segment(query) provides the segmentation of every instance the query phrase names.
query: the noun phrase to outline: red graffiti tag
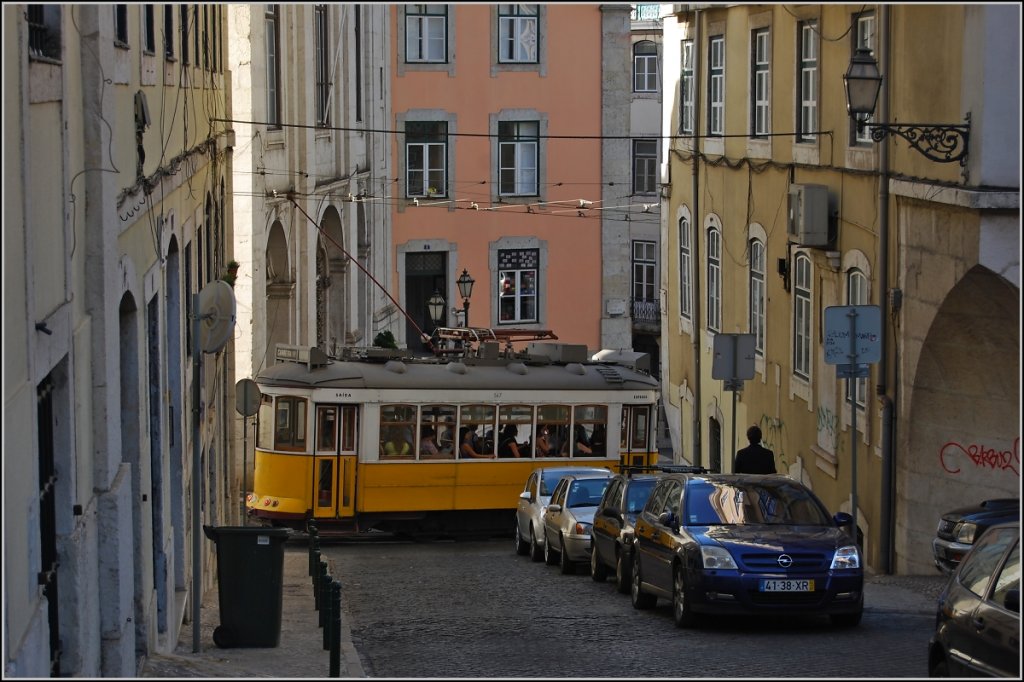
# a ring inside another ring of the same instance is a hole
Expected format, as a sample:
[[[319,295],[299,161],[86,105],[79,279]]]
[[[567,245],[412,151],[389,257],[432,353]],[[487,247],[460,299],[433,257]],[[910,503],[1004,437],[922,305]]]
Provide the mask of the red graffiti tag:
[[[951,459],[955,460],[958,453],[964,453],[977,467],[987,467],[994,470],[1010,470],[1019,477],[1019,436],[1014,442],[1012,450],[999,451],[994,448],[976,444],[971,444],[966,447],[958,442],[948,442],[940,449],[939,456],[941,466],[947,473],[958,474],[961,469],[957,466],[954,470],[948,460]]]

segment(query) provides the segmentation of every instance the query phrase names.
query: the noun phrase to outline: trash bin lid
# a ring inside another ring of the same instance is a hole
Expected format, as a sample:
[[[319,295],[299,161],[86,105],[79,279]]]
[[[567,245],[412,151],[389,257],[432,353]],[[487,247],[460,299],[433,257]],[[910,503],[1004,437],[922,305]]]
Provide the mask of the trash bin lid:
[[[204,525],[203,528],[204,532],[208,538],[216,542],[220,536],[232,535],[236,536],[255,535],[269,536],[274,539],[287,539],[291,533],[290,529],[284,528],[270,528],[255,526],[219,526],[219,527]]]

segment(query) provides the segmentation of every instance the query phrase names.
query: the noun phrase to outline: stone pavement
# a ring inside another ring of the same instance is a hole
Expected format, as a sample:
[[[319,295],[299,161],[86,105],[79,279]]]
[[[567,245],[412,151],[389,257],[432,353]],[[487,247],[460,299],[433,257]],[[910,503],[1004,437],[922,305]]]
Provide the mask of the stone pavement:
[[[330,651],[323,648],[323,629],[319,627],[319,613],[315,608],[314,593],[310,576],[308,547],[301,543],[287,543],[284,547],[284,559],[282,579],[282,620],[279,647],[245,647],[220,649],[213,642],[212,632],[220,623],[218,589],[216,585],[203,596],[200,617],[200,653],[193,653],[193,632],[191,623],[182,627],[177,647],[173,653],[151,655],[144,664],[141,676],[149,678],[227,677],[300,678],[328,678],[330,671]],[[352,643],[350,630],[342,617],[340,677],[366,677]],[[329,564],[328,571],[332,578],[341,581]]]
[[[149,656],[140,675],[149,678],[178,678],[199,677],[328,678],[330,670],[329,651],[323,648],[323,631],[318,625],[319,613],[315,610],[312,584],[308,572],[309,550],[302,542],[285,544],[282,595],[282,622],[279,646],[275,648],[219,648],[213,643],[212,632],[219,624],[219,594],[216,586],[204,595],[201,614],[200,653],[192,653],[192,629],[190,623],[183,626],[177,647],[171,654]],[[927,575],[905,576],[869,574],[865,576],[865,607],[866,611],[935,614],[937,598],[947,578],[937,572]],[[342,617],[340,677],[366,677],[352,640],[349,623]],[[344,583],[344,576],[335,575],[333,566],[328,565],[332,578]]]

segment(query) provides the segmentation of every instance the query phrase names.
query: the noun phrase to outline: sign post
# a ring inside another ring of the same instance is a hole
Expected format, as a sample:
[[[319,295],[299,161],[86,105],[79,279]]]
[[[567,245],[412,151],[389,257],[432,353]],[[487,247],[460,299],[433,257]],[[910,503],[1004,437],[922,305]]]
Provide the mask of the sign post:
[[[247,417],[257,414],[261,401],[262,395],[255,381],[245,378],[236,382],[236,411],[243,416],[243,482],[241,512],[241,517],[245,526],[245,500],[247,492]]]
[[[881,309],[877,306],[867,305],[825,307],[825,341],[824,345],[825,363],[836,365],[837,378],[846,378],[848,390],[854,398],[851,408],[851,512],[852,520],[851,535],[855,546],[857,542],[857,392],[855,379],[868,376],[868,364],[878,363],[881,356]]]
[[[733,450],[736,450],[736,410],[737,392],[742,390],[744,380],[751,379],[755,376],[755,336],[751,334],[717,334],[714,339],[712,370],[712,379],[724,379],[724,389],[732,392],[732,440]],[[722,467],[720,461],[718,471],[721,472]]]

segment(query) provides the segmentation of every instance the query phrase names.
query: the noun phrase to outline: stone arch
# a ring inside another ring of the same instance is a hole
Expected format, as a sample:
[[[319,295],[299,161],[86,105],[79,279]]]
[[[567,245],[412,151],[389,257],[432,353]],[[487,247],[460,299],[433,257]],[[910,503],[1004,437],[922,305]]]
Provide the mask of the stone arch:
[[[293,307],[294,283],[291,273],[288,242],[283,227],[279,221],[275,220],[269,230],[265,259],[267,267],[266,279],[267,319],[266,333],[267,355],[272,358],[277,343],[288,343],[291,338],[291,312]]]
[[[350,341],[346,334],[348,327],[348,299],[349,259],[346,254],[347,248],[341,215],[336,207],[328,204],[319,220],[322,232],[317,241],[316,279],[317,345],[332,352],[340,346]]]
[[[913,393],[902,397],[910,406],[904,446],[897,453],[897,553],[909,573],[929,573],[933,570],[930,544],[938,518],[945,511],[995,497],[1019,497],[1020,483],[1019,439],[1020,409],[1019,289],[983,266],[975,266],[954,286],[942,302],[922,344],[917,364],[906,384]]]

